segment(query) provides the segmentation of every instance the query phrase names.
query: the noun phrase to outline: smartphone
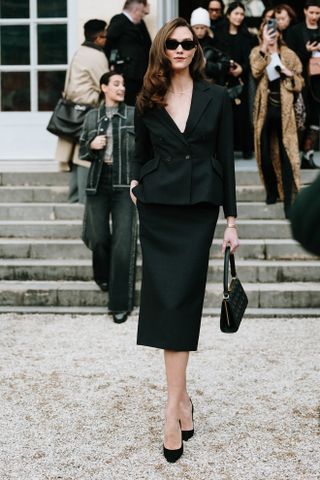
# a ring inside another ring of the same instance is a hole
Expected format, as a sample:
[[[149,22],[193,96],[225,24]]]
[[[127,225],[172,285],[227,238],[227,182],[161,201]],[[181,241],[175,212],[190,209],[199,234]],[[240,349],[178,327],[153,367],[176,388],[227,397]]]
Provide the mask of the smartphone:
[[[317,32],[313,33],[313,31],[310,37],[310,42],[313,43],[320,43],[320,34]]]
[[[267,20],[267,29],[269,34],[274,35],[276,33],[277,27],[277,20],[272,18]]]

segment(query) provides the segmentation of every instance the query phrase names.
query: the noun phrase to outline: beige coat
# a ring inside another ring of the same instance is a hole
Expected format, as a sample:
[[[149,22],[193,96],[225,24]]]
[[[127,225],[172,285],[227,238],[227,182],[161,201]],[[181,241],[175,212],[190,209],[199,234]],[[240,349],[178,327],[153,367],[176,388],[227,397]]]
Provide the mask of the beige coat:
[[[294,183],[294,191],[299,190],[300,184],[300,164],[298,140],[294,109],[293,107],[294,97],[294,92],[300,92],[303,86],[302,70],[302,66],[300,61],[296,54],[286,46],[281,46],[279,54],[282,62],[285,66],[294,73],[293,84],[289,78],[281,82],[280,92],[281,102],[281,111],[283,142],[292,167]],[[266,68],[270,61],[270,55],[261,56],[260,47],[256,46],[252,51],[250,55],[250,62],[253,75],[258,81],[253,114],[254,136],[255,153],[257,161],[260,176],[263,183],[265,183],[262,172],[261,163],[261,134],[266,116],[268,104],[268,80]],[[271,138],[271,149],[272,161],[277,179],[278,189],[281,200],[284,199],[281,165],[278,141],[276,137]]]
[[[102,75],[108,71],[108,64],[107,59],[103,50],[90,45],[84,44],[76,52],[69,67],[67,72],[64,92],[67,98],[74,102],[89,104],[93,106],[98,106],[100,91],[100,86],[99,82]],[[55,158],[59,163],[60,170],[66,171],[70,170],[69,164],[72,162],[79,165],[89,167],[90,163],[79,159],[78,155],[79,151],[79,147],[70,141],[60,137],[58,140]]]

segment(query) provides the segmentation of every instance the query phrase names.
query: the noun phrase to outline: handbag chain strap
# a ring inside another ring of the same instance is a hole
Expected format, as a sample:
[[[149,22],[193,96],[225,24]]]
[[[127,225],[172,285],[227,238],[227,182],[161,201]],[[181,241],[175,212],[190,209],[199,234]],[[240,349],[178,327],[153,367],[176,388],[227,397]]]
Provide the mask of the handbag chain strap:
[[[228,274],[229,274],[229,264],[230,262],[231,272],[232,278],[236,278],[236,270],[235,259],[234,254],[230,254],[230,246],[227,246],[225,251],[224,260],[224,283],[223,281],[224,290],[223,295],[224,299],[230,298],[229,297]]]

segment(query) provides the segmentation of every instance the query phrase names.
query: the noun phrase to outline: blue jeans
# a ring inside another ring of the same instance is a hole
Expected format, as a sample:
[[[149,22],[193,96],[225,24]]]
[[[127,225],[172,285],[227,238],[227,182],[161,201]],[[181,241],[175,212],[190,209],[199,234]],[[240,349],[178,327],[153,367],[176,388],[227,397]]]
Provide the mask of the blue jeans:
[[[130,199],[129,188],[113,189],[112,184],[112,167],[104,163],[97,194],[93,196],[87,196],[84,215],[83,234],[82,238],[84,242],[92,251],[93,275],[96,283],[107,283],[109,287],[109,302],[108,307],[111,312],[129,312],[133,309],[134,303],[135,276],[137,241],[137,217],[136,208]],[[112,222],[112,229],[110,229],[110,217]]]

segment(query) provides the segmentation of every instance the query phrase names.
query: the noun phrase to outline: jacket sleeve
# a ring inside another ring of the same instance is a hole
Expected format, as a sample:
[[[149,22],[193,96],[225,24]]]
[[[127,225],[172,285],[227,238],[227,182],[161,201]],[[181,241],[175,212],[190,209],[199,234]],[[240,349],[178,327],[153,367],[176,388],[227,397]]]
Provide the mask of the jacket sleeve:
[[[110,43],[117,42],[123,35],[126,23],[126,17],[122,14],[118,14],[120,15],[115,15],[111,20],[109,25],[107,28],[107,45],[110,41]],[[113,45],[112,48],[114,48]]]
[[[219,125],[217,140],[217,161],[222,165],[223,179],[223,208],[225,216],[237,216],[235,184],[235,170],[234,161],[233,138],[233,115],[231,102],[227,90],[225,89]]]
[[[292,51],[290,53],[291,60],[290,65],[288,65],[289,71],[290,69],[293,73],[293,77],[291,78],[286,78],[284,81],[284,87],[289,91],[297,93],[301,91],[304,85],[304,80],[302,74],[302,66],[301,61],[300,61],[298,56]],[[287,66],[285,62],[284,61],[285,66]]]
[[[96,119],[96,110],[92,110],[87,113],[84,121],[80,138],[79,153],[79,158],[82,160],[86,160],[91,162],[99,158],[99,153],[91,149],[90,146],[91,141],[97,136],[97,131],[96,127],[92,128],[93,123],[92,121],[92,117],[94,114],[94,119]]]
[[[251,69],[254,79],[258,79],[263,75],[266,68],[269,63],[270,58],[268,54],[262,55],[259,49],[259,47],[255,47],[251,52],[250,57],[250,61]]]
[[[134,118],[135,132],[135,153],[132,160],[131,176],[131,180],[139,180],[141,167],[149,160],[151,159],[150,152],[152,149],[148,130],[144,122],[141,114],[136,109]]]

